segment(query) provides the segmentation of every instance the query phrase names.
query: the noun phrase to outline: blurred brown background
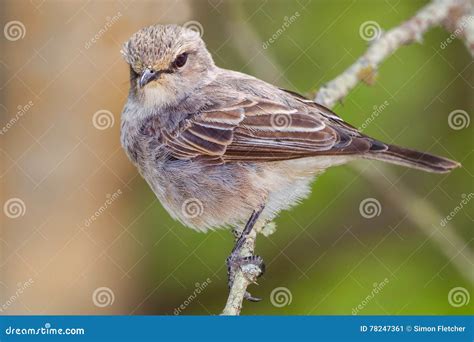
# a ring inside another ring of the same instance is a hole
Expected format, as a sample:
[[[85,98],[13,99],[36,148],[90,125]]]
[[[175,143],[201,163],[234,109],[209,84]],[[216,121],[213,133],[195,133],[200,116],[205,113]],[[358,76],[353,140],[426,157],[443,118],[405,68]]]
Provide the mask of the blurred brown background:
[[[223,230],[200,235],[172,221],[122,152],[119,141],[120,113],[128,92],[128,70],[119,53],[122,43],[140,27],[157,23],[182,23],[200,30],[218,66],[247,72],[276,84],[308,95],[340,73],[364,51],[368,44],[360,29],[364,23],[373,21],[386,30],[414,14],[427,1],[305,1],[210,1],[76,1],[1,1],[0,20],[2,27],[0,69],[1,77],[0,122],[1,164],[0,309],[2,314],[219,314],[227,297],[225,259],[233,244],[231,233]],[[252,287],[252,293],[264,298],[263,303],[245,303],[243,314],[472,314],[473,249],[473,123],[469,123],[474,105],[474,63],[462,43],[457,40],[441,48],[449,33],[437,28],[425,36],[423,43],[403,48],[382,65],[377,83],[371,87],[360,85],[335,110],[348,121],[379,139],[436,153],[461,161],[465,166],[449,175],[434,175],[376,163],[363,163],[331,170],[315,182],[313,195],[302,205],[277,219],[277,233],[258,241],[257,252],[265,258],[268,268],[258,287]],[[461,128],[450,125],[449,114],[455,111],[465,121]],[[362,208],[368,201],[376,214]]]

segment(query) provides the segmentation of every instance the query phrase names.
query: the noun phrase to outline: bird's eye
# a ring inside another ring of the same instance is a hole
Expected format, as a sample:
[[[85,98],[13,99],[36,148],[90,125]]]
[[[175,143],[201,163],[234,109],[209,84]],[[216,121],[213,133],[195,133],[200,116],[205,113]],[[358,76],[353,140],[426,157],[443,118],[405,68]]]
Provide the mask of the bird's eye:
[[[173,63],[175,67],[179,68],[183,67],[186,63],[188,55],[187,53],[182,53],[177,57]]]

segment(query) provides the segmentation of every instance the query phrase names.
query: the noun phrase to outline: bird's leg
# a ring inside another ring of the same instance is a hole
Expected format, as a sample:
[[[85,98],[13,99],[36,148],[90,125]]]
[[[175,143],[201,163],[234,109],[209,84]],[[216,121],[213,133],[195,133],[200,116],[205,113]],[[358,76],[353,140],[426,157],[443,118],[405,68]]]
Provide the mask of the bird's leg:
[[[253,211],[251,216],[245,226],[242,232],[238,238],[230,255],[227,259],[228,275],[228,284],[230,289],[233,284],[235,276],[238,270],[242,271],[244,275],[253,281],[264,273],[265,267],[263,260],[260,256],[255,255],[245,256],[241,255],[242,250],[246,243],[249,235],[252,231],[258,219],[264,208],[263,204],[257,210]],[[260,301],[260,298],[252,297],[250,293],[246,291],[244,298],[250,301]]]

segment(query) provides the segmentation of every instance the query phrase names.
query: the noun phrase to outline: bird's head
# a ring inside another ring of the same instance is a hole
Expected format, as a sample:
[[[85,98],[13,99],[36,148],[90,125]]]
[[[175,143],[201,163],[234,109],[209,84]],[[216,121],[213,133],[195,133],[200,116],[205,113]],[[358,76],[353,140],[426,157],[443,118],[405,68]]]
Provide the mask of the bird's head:
[[[175,25],[154,25],[142,29],[135,33],[123,46],[121,52],[125,60],[130,66],[131,93],[141,100],[145,106],[163,106],[175,104],[192,93],[194,89],[209,81],[212,77],[215,66],[212,58],[198,32],[187,28]]]

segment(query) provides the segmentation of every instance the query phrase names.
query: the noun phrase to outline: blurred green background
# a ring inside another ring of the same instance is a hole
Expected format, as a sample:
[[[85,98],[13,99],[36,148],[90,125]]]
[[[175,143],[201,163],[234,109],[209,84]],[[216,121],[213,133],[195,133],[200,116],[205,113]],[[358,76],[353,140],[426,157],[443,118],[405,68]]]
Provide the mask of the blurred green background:
[[[3,248],[2,281],[7,284],[4,294],[8,299],[17,282],[32,274],[39,279],[21,302],[33,313],[162,314],[182,314],[219,314],[227,297],[225,260],[234,242],[228,230],[199,234],[173,221],[119,150],[119,114],[127,92],[127,65],[119,60],[119,45],[142,26],[158,23],[188,23],[195,20],[203,27],[202,36],[219,67],[246,72],[276,85],[311,96],[325,83],[337,76],[365,51],[369,43],[359,33],[362,24],[373,20],[385,31],[401,23],[429,2],[425,1],[315,1],[300,0],[198,1],[45,2],[36,10],[29,4],[7,0],[1,15],[3,23],[16,18],[30,24],[20,47],[3,41],[6,67],[2,78],[9,79],[33,54],[20,54],[17,49],[31,50],[34,27],[55,38],[43,52],[47,61],[34,66],[36,74],[20,73],[23,82],[15,81],[1,91],[7,109],[1,119],[7,121],[21,99],[23,83],[36,90],[37,74],[43,67],[45,79],[53,77],[77,55],[72,67],[62,74],[56,90],[40,97],[32,115],[21,119],[22,124],[48,128],[39,117],[44,114],[68,127],[67,133],[54,131],[48,139],[52,145],[62,145],[67,136],[83,137],[77,141],[99,158],[91,159],[80,157],[66,162],[89,168],[82,174],[72,166],[63,172],[86,179],[96,166],[100,169],[86,186],[57,177],[48,187],[38,186],[44,197],[51,193],[70,211],[61,211],[53,205],[35,213],[34,222],[5,220],[4,240],[11,246]],[[458,307],[447,298],[452,288],[464,287],[463,296],[473,294],[473,201],[468,201],[445,227],[440,221],[474,192],[473,124],[455,131],[448,123],[448,115],[456,109],[472,115],[474,100],[474,63],[465,46],[458,40],[440,48],[450,34],[440,27],[429,31],[418,44],[403,47],[383,63],[373,86],[361,84],[333,109],[356,128],[364,124],[378,106],[385,105],[363,131],[384,141],[445,156],[462,162],[463,167],[445,176],[366,162],[330,169],[314,183],[312,196],[296,208],[279,216],[275,234],[257,239],[257,253],[266,260],[267,272],[249,292],[264,299],[258,303],[244,303],[243,314],[301,315],[352,314],[360,304],[357,314],[473,314],[472,301]],[[43,228],[46,239],[37,238],[19,253],[29,253],[29,247],[38,249],[30,258],[40,260],[19,274],[11,254],[26,238],[28,229],[42,222],[47,213],[52,217]],[[3,159],[5,197],[29,195],[28,185],[19,186],[13,152]],[[81,229],[83,219],[102,203],[105,195],[119,188],[125,193],[89,229]],[[102,133],[90,125],[92,114],[103,107],[115,113],[115,125]],[[113,289],[115,303],[105,308],[96,308],[89,297],[99,285]],[[83,43],[104,26],[105,18],[120,11],[121,17],[87,50]],[[379,216],[364,218],[358,206],[369,197],[380,203]],[[76,233],[97,242],[94,247],[63,247]],[[18,135],[8,133],[3,150],[17,149],[20,156],[27,146],[18,147]],[[267,48],[263,46],[292,16],[297,16]],[[37,193],[27,204],[34,207],[45,198]],[[71,228],[68,237],[54,239],[58,230]],[[79,263],[48,263],[59,252],[61,259]],[[24,306],[17,303],[12,313],[28,313]],[[195,289],[209,279],[211,283],[196,295]],[[54,280],[64,274],[75,281],[61,281]],[[51,19],[55,12],[63,19]],[[31,163],[45,163],[43,157]],[[384,283],[376,294],[373,289]],[[33,41],[45,42],[45,37]]]

